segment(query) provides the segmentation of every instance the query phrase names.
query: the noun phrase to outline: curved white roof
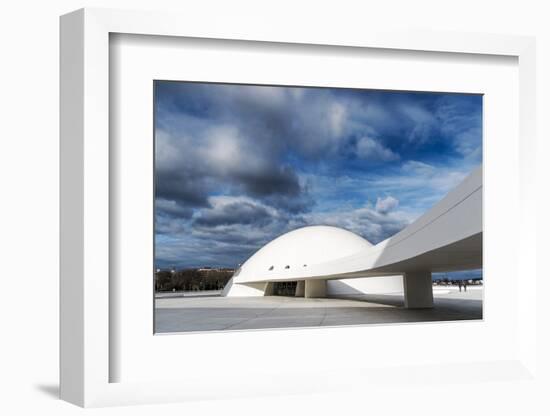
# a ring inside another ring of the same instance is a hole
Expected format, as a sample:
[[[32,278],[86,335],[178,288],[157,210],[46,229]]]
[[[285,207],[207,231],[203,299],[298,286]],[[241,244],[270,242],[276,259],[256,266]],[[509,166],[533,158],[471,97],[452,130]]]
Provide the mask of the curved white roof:
[[[303,271],[306,276],[308,268],[325,262],[335,260],[353,255],[372,247],[372,244],[362,237],[354,233],[341,228],[330,226],[319,225],[300,228],[289,232],[280,236],[264,246],[253,255],[241,266],[240,270],[234,277],[235,282],[244,282],[274,278],[282,281],[287,274],[295,276]]]

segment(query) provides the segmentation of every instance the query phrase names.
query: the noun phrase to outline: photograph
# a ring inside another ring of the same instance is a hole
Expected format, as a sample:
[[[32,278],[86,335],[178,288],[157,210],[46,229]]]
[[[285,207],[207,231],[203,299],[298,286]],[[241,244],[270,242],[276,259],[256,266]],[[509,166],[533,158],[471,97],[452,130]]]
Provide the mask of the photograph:
[[[154,80],[154,334],[171,334],[207,331],[258,330],[483,320],[483,95],[426,91],[402,91],[331,87],[240,84]]]

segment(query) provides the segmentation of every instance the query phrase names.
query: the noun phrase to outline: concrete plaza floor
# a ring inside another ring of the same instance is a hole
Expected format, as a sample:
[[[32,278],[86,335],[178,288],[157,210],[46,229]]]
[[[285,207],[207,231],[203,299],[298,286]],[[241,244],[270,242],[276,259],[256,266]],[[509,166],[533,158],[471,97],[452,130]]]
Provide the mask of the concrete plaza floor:
[[[310,299],[278,296],[238,298],[232,297],[208,296],[158,296],[155,300],[155,333],[165,333],[201,331],[240,330],[276,328],[333,326],[344,325],[380,324],[466,320],[482,320],[482,289],[463,291],[434,289],[434,308],[426,309],[404,309],[403,304],[403,297],[398,295],[367,295],[339,298]]]

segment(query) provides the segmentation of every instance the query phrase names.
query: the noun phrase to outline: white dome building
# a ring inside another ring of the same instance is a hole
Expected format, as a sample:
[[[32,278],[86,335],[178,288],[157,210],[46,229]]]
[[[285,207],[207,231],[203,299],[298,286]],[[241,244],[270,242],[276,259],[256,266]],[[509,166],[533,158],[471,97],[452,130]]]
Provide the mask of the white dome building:
[[[363,279],[346,279],[346,284],[341,280],[327,280],[307,279],[311,276],[308,270],[315,266],[345,258],[364,252],[372,247],[371,243],[359,235],[344,229],[332,226],[318,225],[304,227],[291,231],[276,238],[261,248],[246,261],[235,273],[233,277],[224,290],[223,296],[261,296],[274,294],[277,282],[296,282],[296,296],[321,297],[332,294],[352,294],[357,292],[356,286],[364,286]],[[395,290],[395,285],[388,279],[383,280]],[[401,288],[400,278],[396,290]],[[371,277],[369,282],[374,283]],[[307,285],[304,280],[309,280]]]
[[[277,279],[275,280],[284,280],[291,270],[296,273],[296,269],[305,269],[310,266],[352,255],[373,246],[367,240],[356,234],[340,228],[329,226],[308,226],[291,231],[276,238],[264,246],[253,255],[241,266],[238,278],[240,282]]]
[[[296,296],[315,297],[367,294],[404,294],[405,306],[409,308],[433,307],[432,272],[444,272],[482,268],[483,250],[482,213],[482,166],[476,169],[425,214],[391,237],[373,246],[365,239],[351,232],[336,227],[324,226],[313,226],[301,228],[280,236],[260,249],[237,270],[223,292],[223,296],[260,296],[277,294],[280,286],[293,289]]]

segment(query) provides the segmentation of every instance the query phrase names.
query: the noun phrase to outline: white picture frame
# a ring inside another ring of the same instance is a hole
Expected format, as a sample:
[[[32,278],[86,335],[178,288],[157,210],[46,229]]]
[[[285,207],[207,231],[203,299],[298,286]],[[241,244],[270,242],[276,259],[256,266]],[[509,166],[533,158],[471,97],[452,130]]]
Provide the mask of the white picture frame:
[[[110,257],[110,172],[113,168],[109,150],[109,80],[109,38],[112,33],[139,35],[195,38],[290,44],[419,51],[449,54],[492,55],[517,57],[519,70],[519,143],[518,214],[514,221],[518,238],[514,247],[517,254],[517,270],[523,270],[522,285],[517,292],[518,345],[513,354],[496,360],[457,364],[441,358],[438,370],[444,369],[457,379],[468,380],[469,375],[485,371],[485,377],[523,380],[535,376],[536,322],[535,216],[533,180],[535,173],[535,43],[533,38],[503,35],[385,31],[375,30],[327,32],[323,30],[299,31],[274,25],[235,25],[223,20],[207,26],[188,15],[97,9],[83,9],[61,17],[61,293],[60,320],[61,398],[84,407],[230,397],[250,397],[257,395],[311,393],[370,385],[402,374],[395,368],[369,368],[369,375],[347,368],[330,368],[330,376],[320,379],[317,373],[309,371],[291,377],[284,371],[249,380],[235,380],[233,373],[223,372],[216,375],[215,383],[209,373],[189,379],[130,382],[112,382],[111,365],[118,358],[111,347],[112,329],[110,325],[110,312],[115,308],[109,276],[113,261]],[[438,369],[419,361],[416,377],[420,382],[437,379]],[[220,392],[221,385],[234,386]]]

